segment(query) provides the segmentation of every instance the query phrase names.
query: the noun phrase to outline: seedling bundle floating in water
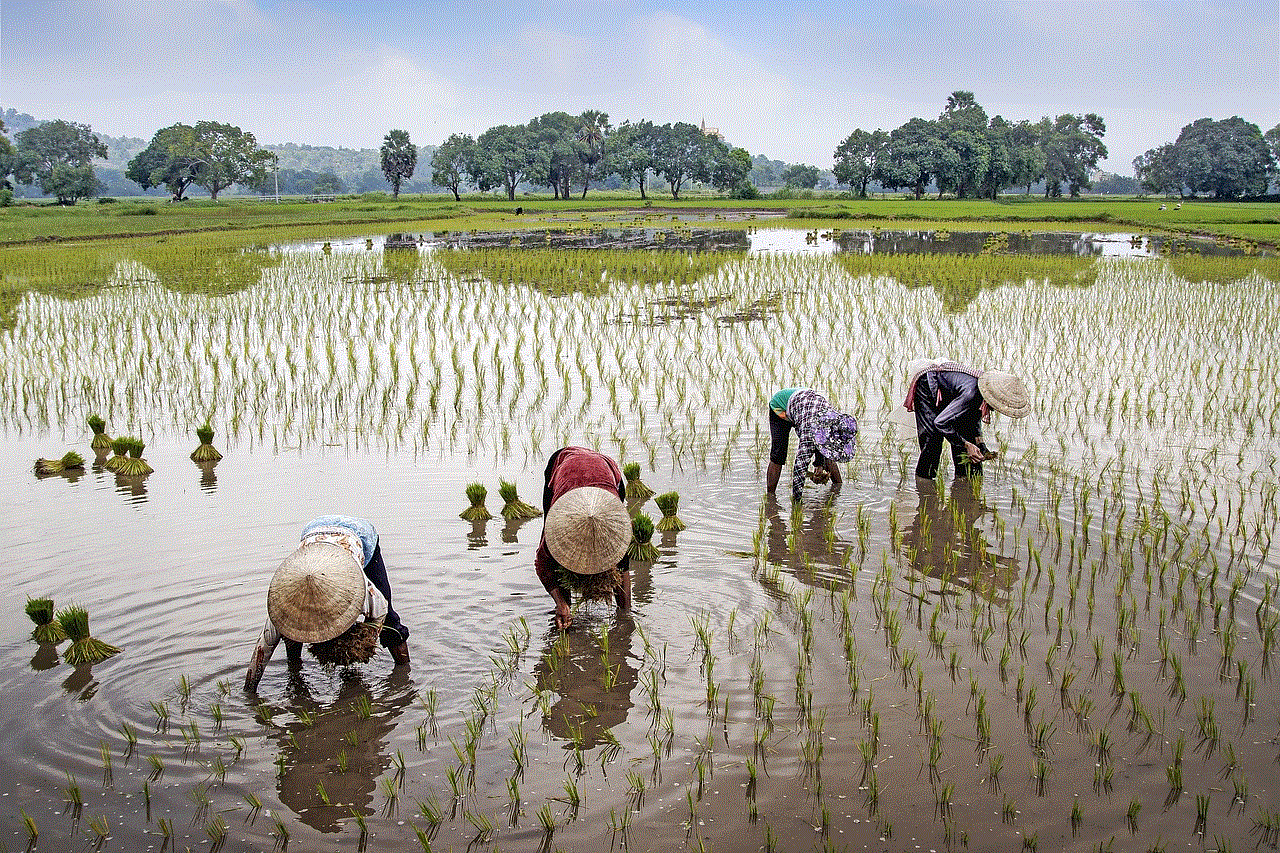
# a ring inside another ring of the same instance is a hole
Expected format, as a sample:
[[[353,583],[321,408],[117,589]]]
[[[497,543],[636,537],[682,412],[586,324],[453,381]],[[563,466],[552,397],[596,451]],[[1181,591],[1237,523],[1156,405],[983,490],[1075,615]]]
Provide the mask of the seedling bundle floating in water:
[[[684,530],[686,526],[676,515],[678,507],[679,497],[677,493],[673,491],[656,496],[654,500],[662,512],[662,516],[655,528],[662,531],[677,531]]]
[[[103,463],[103,467],[107,470],[114,472],[119,472],[121,467],[126,463],[131,444],[131,439],[126,436],[120,436],[111,440],[110,444],[114,455],[109,458]]]
[[[144,476],[153,472],[153,468],[141,457],[146,445],[137,437],[127,437],[128,457],[124,459],[113,469],[117,473],[128,476]]]
[[[83,470],[85,462],[82,455],[74,451],[69,451],[58,459],[49,459],[39,458],[35,461],[34,470],[36,474],[41,475],[57,474],[67,471]]]
[[[473,521],[487,520],[493,517],[484,505],[487,497],[487,489],[483,484],[476,482],[468,485],[465,490],[471,505],[460,514],[461,519]]]
[[[97,663],[119,653],[120,649],[90,636],[87,611],[83,607],[72,605],[58,612],[57,619],[63,631],[72,643],[64,653],[64,660],[68,663],[74,665]]]
[[[623,465],[623,473],[626,480],[625,494],[628,501],[636,501],[643,502],[654,495],[654,491],[641,480],[640,468],[639,464],[634,462]]]
[[[90,446],[94,451],[103,452],[111,448],[112,444],[110,437],[105,434],[106,423],[98,414],[93,414],[88,417],[87,422],[93,434]]]
[[[54,602],[49,598],[28,599],[26,606],[26,613],[32,619],[36,626],[32,633],[32,639],[39,643],[57,644],[68,638],[59,621],[55,621]]]
[[[646,513],[640,513],[632,519],[633,541],[628,550],[628,555],[632,561],[654,562],[658,557],[660,552],[651,543],[651,538],[655,528],[652,519]]]
[[[542,514],[537,508],[519,499],[515,483],[500,479],[499,493],[504,501],[504,505],[501,511],[502,516],[508,520],[538,517]]]
[[[190,457],[193,461],[202,462],[219,461],[223,455],[211,445],[214,431],[207,422],[195,430],[196,435],[200,443],[198,447],[191,453]]]

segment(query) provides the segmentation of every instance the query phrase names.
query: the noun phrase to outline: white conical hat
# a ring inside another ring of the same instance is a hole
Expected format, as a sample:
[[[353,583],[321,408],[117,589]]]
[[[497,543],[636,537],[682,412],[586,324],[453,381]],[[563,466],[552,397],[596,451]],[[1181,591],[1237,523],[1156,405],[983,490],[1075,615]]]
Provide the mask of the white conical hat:
[[[557,499],[548,510],[544,525],[544,537],[552,557],[564,567],[578,574],[598,574],[617,564],[626,553],[632,538],[631,518],[616,493],[601,487],[584,486],[569,490]]]
[[[1009,373],[1001,371],[986,371],[978,379],[978,388],[983,398],[992,409],[1010,417],[1017,418],[1025,417],[1030,411],[1030,403],[1028,391],[1020,379]]]
[[[365,595],[365,579],[362,569],[347,550],[336,544],[320,541],[302,545],[283,561],[272,577],[267,596],[267,610],[272,623],[284,638],[309,643],[323,642],[335,638],[353,625],[363,610]]]

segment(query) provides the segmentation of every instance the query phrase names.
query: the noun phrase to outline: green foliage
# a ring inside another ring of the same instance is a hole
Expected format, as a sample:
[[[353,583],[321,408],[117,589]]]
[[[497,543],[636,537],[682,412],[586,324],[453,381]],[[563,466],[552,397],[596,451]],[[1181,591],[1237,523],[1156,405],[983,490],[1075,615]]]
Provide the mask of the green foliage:
[[[402,183],[413,175],[417,162],[417,150],[413,145],[406,130],[391,130],[386,135],[380,151],[380,162],[382,171],[393,190],[393,196],[398,198]]]

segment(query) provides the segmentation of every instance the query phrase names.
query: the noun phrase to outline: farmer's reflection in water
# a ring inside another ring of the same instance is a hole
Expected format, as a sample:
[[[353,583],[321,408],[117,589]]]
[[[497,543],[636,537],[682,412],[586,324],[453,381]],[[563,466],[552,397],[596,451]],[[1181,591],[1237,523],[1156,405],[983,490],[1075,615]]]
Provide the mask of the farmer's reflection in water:
[[[610,730],[625,721],[632,705],[631,694],[638,681],[638,672],[631,653],[634,623],[630,616],[620,616],[603,621],[596,629],[589,628],[586,620],[577,621],[572,630],[551,632],[542,656],[534,668],[538,691],[554,694],[550,705],[544,705],[543,725],[553,735],[567,741],[566,748],[577,746],[585,750],[612,739]]]
[[[415,701],[416,691],[405,668],[393,668],[376,695],[357,669],[344,670],[338,678],[338,695],[327,702],[314,699],[301,672],[295,670],[289,677],[289,711],[295,718],[280,731],[278,791],[281,802],[296,813],[303,823],[322,833],[338,833],[354,814],[369,816],[375,812],[371,805],[379,780],[392,764],[388,742],[398,717]]]
[[[1018,574],[1018,565],[1015,559],[995,552],[982,530],[984,518],[989,515],[994,519],[997,513],[981,499],[981,481],[958,478],[952,482],[947,497],[941,495],[938,481],[916,478],[915,484],[919,499],[913,521],[902,532],[900,550],[916,573],[941,581],[934,593],[946,594],[947,584],[959,584],[974,590],[983,597],[996,603],[1005,602]]]
[[[800,582],[825,588],[843,589],[848,586],[861,561],[859,546],[839,538],[835,526],[834,506],[828,502],[804,515],[803,504],[793,503],[789,511],[784,515],[774,494],[767,494],[765,499],[766,531],[766,559],[769,564],[788,569]]]

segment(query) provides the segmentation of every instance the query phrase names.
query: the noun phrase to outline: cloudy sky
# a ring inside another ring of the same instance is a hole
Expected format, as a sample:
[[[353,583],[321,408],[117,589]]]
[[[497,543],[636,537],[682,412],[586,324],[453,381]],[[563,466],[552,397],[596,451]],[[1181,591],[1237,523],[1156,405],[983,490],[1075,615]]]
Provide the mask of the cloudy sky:
[[[1130,176],[1135,155],[1175,138],[1182,126],[1198,118],[1240,116],[1266,130],[1280,123],[1280,4],[1275,0],[743,0],[561,2],[557,0],[355,0],[343,3],[264,0],[0,0],[0,108],[89,124],[103,135],[149,137],[175,122],[224,121],[254,133],[261,145],[288,142],[376,149],[389,129],[405,129],[416,144],[437,144],[453,132],[476,135],[495,124],[519,124],[545,112],[602,109],[612,120],[688,121],[718,127],[730,143],[781,161],[830,167],[835,147],[854,129],[893,129],[913,117],[936,118],[952,90],[970,90],[989,114],[1016,120],[1094,111],[1106,120],[1107,170]]]

